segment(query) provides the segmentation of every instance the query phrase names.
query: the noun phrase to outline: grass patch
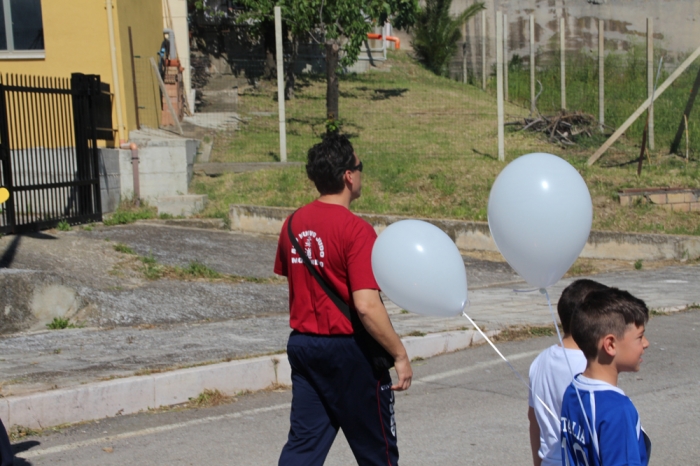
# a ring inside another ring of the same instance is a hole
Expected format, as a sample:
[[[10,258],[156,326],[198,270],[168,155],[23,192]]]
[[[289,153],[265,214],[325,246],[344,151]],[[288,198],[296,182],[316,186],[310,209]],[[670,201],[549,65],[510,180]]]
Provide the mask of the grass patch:
[[[134,255],[136,254],[134,250],[130,247],[122,243],[118,243],[113,246],[113,247],[115,251],[126,254]]]
[[[69,318],[55,317],[51,322],[46,324],[47,329],[55,330],[73,328],[81,328],[81,326],[76,324],[72,323]]]
[[[643,262],[641,259],[634,261],[634,266],[635,270],[641,270],[643,267]]]
[[[65,220],[60,220],[57,226],[57,230],[62,231],[71,231],[71,227],[69,223]]]
[[[216,279],[222,278],[222,274],[199,262],[193,260],[187,267],[183,268],[175,268],[176,272],[188,278],[193,278]]]
[[[157,262],[151,252],[148,256],[143,256],[139,257],[140,261],[142,262],[143,266],[142,270],[146,278],[151,280],[155,280],[160,278],[164,275],[165,267]]]
[[[422,337],[427,335],[427,333],[419,331],[413,331],[409,333],[404,336]]]
[[[364,164],[362,196],[351,207],[357,212],[486,221],[488,198],[492,184],[507,163],[526,153],[549,152],[561,156],[575,167],[587,183],[594,205],[593,228],[599,230],[700,235],[698,212],[675,212],[651,205],[620,206],[616,193],[623,188],[674,186],[700,188],[700,137],[689,162],[674,155],[667,155],[666,128],[657,121],[656,132],[657,149],[652,152],[653,165],[646,162],[641,176],[636,176],[636,165],[631,162],[639,156],[639,141],[633,128],[629,137],[614,145],[598,163],[588,168],[586,161],[603,138],[588,147],[561,148],[536,135],[513,131],[506,131],[506,163],[497,161],[497,117],[494,97],[477,88],[434,75],[417,64],[403,50],[389,53],[390,71],[342,75],[340,79],[340,115],[344,132],[350,134],[357,154]],[[317,193],[301,165],[210,177],[195,175],[191,188],[195,193],[208,195],[209,202],[202,215],[227,218],[229,204],[251,204],[267,206],[296,207],[317,198]],[[257,88],[240,91],[239,109],[244,122],[236,133],[219,132],[212,154],[212,162],[258,162],[279,160],[276,88],[273,83],[263,81]],[[309,147],[318,141],[323,129],[325,110],[325,80],[318,76],[300,76],[295,99],[286,103],[288,160],[304,162]],[[506,121],[525,118],[529,112],[521,106],[506,102]],[[588,72],[572,68],[567,71],[567,80],[588,79]],[[606,86],[609,110],[617,107],[613,83]],[[578,109],[575,86],[571,84],[570,109]],[[658,100],[654,110],[658,120],[666,111]],[[589,93],[597,100],[596,86],[584,81]],[[625,118],[645,99],[643,95],[630,111],[624,110]],[[679,87],[686,99],[691,83]],[[700,128],[690,127],[690,134],[700,134]],[[645,95],[647,86],[642,82],[640,92]],[[511,95],[517,100],[518,93],[511,87]],[[519,79],[511,72],[510,81]],[[690,69],[685,74],[695,76]]]
[[[103,220],[104,225],[109,226],[127,224],[132,223],[138,220],[156,218],[157,214],[157,209],[148,205],[145,201],[141,201],[141,205],[137,207],[133,200],[127,200],[121,202],[118,208],[110,215]]]

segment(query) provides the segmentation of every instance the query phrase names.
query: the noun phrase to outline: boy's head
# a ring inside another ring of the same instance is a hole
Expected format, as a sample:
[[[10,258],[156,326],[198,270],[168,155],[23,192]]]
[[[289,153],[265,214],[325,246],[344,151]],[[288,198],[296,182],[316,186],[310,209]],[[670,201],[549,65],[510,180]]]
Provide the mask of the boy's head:
[[[564,289],[557,305],[557,309],[561,324],[565,335],[571,334],[570,325],[572,316],[590,292],[608,289],[607,285],[588,279],[580,279],[573,282]]]
[[[638,338],[642,352],[648,343],[644,335],[644,326],[650,316],[646,304],[626,291],[615,288],[609,288],[605,290],[593,291],[588,294],[572,317],[571,324],[572,337],[589,361],[597,357],[601,349],[608,351],[606,340],[613,336],[618,347],[630,342],[627,337],[632,338],[631,331],[635,332],[634,338]],[[638,370],[639,357],[632,363],[636,366],[626,370]],[[620,348],[623,352],[626,347]]]
[[[315,145],[308,151],[306,169],[308,178],[313,182],[321,195],[336,194],[342,192],[345,186],[344,176],[347,170],[362,170],[356,159],[353,147],[346,136],[336,132],[326,133],[321,142]]]

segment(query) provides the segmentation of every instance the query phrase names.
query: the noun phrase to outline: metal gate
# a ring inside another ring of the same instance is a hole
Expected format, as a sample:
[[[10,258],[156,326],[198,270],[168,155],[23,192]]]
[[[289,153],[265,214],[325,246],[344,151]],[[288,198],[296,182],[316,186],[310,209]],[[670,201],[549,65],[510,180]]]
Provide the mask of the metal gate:
[[[7,75],[4,80],[0,78],[0,185],[10,191],[10,198],[0,206],[0,233],[19,233],[55,227],[61,221],[76,224],[102,220],[98,163],[97,139],[111,139],[111,102],[108,87],[99,81],[99,76],[76,74],[69,79]]]

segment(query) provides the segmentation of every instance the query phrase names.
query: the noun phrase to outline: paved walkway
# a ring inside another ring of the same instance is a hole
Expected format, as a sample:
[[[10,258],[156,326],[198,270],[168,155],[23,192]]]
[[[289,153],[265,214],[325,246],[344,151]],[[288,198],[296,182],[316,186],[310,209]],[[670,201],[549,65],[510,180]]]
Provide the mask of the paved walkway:
[[[99,228],[92,231],[50,232],[51,242],[44,237],[22,237],[5,265],[17,269],[35,269],[62,274],[98,310],[86,318],[87,327],[53,331],[43,330],[0,337],[0,395],[19,395],[114,377],[284,351],[289,332],[285,283],[270,277],[277,238],[212,231],[138,224],[119,227]],[[538,326],[552,324],[545,297],[538,292],[517,293],[512,290],[527,287],[505,263],[464,257],[470,292],[468,314],[481,326],[489,330],[525,325]],[[700,265],[679,265],[650,270],[634,270],[631,264],[623,264],[624,270],[595,275],[597,281],[628,290],[646,301],[650,307],[659,310],[678,309],[700,301]],[[195,259],[220,272],[250,277],[249,281],[240,283],[168,280],[147,281],[140,272],[138,259],[113,250],[116,243],[126,244],[141,255],[152,255],[159,263],[184,266]],[[399,334],[433,333],[472,327],[464,317],[434,318],[403,312],[391,302],[387,306]],[[554,305],[562,290],[573,279],[564,279],[549,290]],[[8,250],[16,237],[0,238],[0,256],[9,258]]]

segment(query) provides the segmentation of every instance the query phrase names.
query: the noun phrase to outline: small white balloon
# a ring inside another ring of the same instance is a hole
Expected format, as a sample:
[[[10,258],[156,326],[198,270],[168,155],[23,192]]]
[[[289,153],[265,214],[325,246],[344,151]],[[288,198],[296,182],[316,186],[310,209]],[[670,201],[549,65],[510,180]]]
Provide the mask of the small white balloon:
[[[398,306],[409,311],[430,316],[455,316],[461,314],[467,302],[467,280],[464,262],[456,246],[449,236],[437,227],[424,221],[414,220],[404,220],[392,224],[381,233],[375,242],[372,253],[372,266],[375,277],[383,292]]]
[[[519,157],[508,165],[498,176],[491,190],[488,205],[488,222],[492,236],[499,250],[515,271],[534,287],[545,288],[554,284],[565,274],[580,254],[588,239],[592,222],[592,204],[590,194],[585,182],[576,169],[560,157],[545,153],[533,153]]]

